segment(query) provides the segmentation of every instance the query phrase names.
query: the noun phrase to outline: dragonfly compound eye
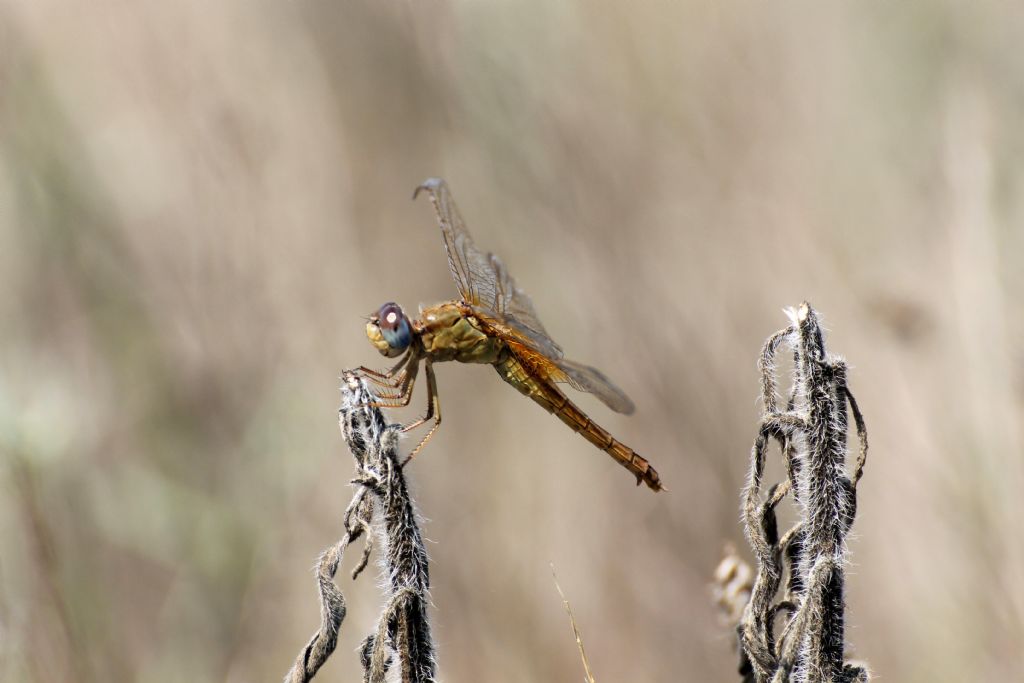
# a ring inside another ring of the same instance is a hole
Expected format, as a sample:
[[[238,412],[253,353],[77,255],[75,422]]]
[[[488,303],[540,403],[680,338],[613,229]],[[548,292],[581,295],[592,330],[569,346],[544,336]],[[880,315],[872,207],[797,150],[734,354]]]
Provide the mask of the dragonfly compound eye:
[[[404,351],[410,345],[412,338],[411,324],[399,305],[392,303],[387,303],[381,307],[376,316],[376,322],[382,336],[388,347],[390,354],[381,349],[386,355],[396,355]]]

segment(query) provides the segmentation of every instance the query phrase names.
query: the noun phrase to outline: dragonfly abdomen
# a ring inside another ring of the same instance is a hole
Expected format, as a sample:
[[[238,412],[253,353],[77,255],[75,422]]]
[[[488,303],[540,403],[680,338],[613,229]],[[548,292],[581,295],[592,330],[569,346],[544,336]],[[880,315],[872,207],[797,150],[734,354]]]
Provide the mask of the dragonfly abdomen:
[[[649,462],[597,424],[552,383],[531,374],[515,356],[511,356],[495,364],[496,370],[505,381],[546,409],[588,441],[611,456],[637,477],[638,484],[642,481],[655,491],[662,490],[659,475]]]

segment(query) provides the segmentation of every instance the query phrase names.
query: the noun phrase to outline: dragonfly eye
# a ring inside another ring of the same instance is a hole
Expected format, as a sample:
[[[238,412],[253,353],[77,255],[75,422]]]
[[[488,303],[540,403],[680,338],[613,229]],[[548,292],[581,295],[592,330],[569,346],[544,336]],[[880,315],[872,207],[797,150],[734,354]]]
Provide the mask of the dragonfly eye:
[[[389,351],[396,355],[408,348],[412,340],[412,332],[410,323],[400,306],[394,303],[387,303],[381,307],[376,316],[376,322],[382,336],[388,347]]]

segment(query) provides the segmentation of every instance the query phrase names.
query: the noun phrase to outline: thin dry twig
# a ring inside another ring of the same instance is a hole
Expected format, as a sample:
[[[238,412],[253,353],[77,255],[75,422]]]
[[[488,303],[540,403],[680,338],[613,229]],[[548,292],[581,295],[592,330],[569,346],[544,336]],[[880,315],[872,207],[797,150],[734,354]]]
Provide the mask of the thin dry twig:
[[[584,647],[583,640],[573,613],[571,606],[562,589],[558,581],[553,562],[550,564],[551,569],[554,582],[557,590],[563,602],[563,604],[569,616],[574,635],[585,671],[587,683],[596,683],[591,671]]]

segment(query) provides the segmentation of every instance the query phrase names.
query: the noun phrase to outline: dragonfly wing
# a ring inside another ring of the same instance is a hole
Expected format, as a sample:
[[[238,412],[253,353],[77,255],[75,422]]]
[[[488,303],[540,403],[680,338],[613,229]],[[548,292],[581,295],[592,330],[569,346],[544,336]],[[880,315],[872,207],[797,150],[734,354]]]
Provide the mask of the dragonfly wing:
[[[532,329],[519,323],[514,317],[498,316],[489,310],[476,306],[470,306],[476,318],[482,322],[488,334],[502,339],[517,348],[528,350],[532,354],[544,359],[549,365],[564,355],[561,348],[546,335],[537,333]]]
[[[534,376],[558,383],[567,383],[576,390],[593,394],[609,407],[619,413],[632,414],[635,410],[635,406],[631,399],[602,372],[596,368],[562,358],[553,359],[538,351],[530,345],[520,343],[505,336],[510,348],[520,363]]]
[[[463,300],[470,304],[480,306],[498,312],[500,298],[497,290],[498,275],[491,261],[491,256],[480,251],[473,242],[444,180],[437,178],[427,180],[415,190],[414,199],[422,190],[427,192],[434,207],[445,245],[450,269]]]
[[[566,381],[574,388],[580,391],[593,394],[614,411],[625,414],[632,414],[635,410],[635,406],[632,400],[602,372],[596,368],[572,361],[564,359],[553,359],[553,363],[565,374],[564,379],[551,372],[553,381]]]
[[[495,310],[504,321],[526,342],[552,359],[563,358],[563,352],[559,345],[548,335],[535,310],[532,301],[528,295],[518,287],[500,259],[491,253],[489,259],[496,276],[498,306]]]
[[[473,242],[445,181],[432,177],[415,189],[414,198],[423,190],[429,194],[442,232],[451,272],[462,298],[493,334],[508,341],[518,357],[544,376],[556,382],[567,382],[578,390],[593,394],[616,412],[631,414],[635,408],[633,402],[600,371],[595,368],[564,359],[562,349],[550,337],[540,321],[530,298],[519,288],[498,257],[480,251]]]
[[[478,317],[485,321],[499,336],[521,343],[552,359],[562,358],[562,349],[551,339],[537,315],[531,300],[517,285],[499,258],[492,254],[479,251],[471,238],[446,183],[442,179],[431,178],[417,188],[414,198],[421,191],[427,191],[435,210],[446,248],[450,269],[463,300],[470,305]]]
[[[497,276],[497,293],[504,306],[500,310],[504,322],[515,336],[511,340],[505,331],[502,335],[507,339],[518,357],[538,374],[555,382],[567,383],[577,390],[593,394],[617,413],[632,414],[636,409],[631,399],[602,372],[596,368],[565,359],[562,349],[550,338],[539,319],[528,295],[518,288],[500,260],[495,255],[490,255],[492,266]]]

